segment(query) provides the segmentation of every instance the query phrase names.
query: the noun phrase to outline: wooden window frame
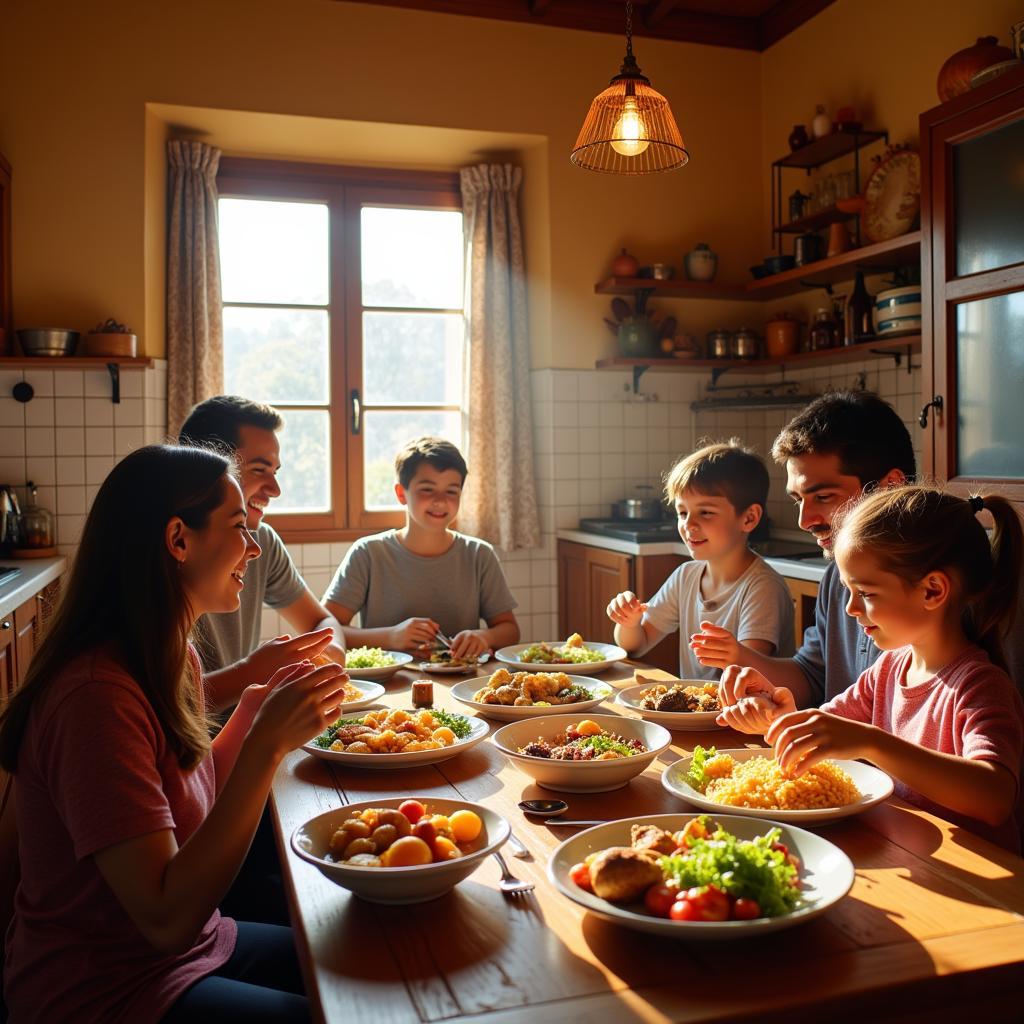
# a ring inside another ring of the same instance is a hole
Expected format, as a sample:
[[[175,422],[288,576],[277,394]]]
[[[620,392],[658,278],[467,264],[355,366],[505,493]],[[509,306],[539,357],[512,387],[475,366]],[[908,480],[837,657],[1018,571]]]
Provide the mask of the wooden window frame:
[[[327,513],[273,514],[272,507],[266,519],[287,543],[348,541],[405,523],[403,513],[367,510],[363,506],[362,434],[353,430],[353,391],[362,395],[362,313],[360,260],[360,210],[364,204],[463,209],[457,173],[338,166],[231,157],[221,158],[216,183],[220,197],[323,202],[329,209],[329,310],[331,507]]]

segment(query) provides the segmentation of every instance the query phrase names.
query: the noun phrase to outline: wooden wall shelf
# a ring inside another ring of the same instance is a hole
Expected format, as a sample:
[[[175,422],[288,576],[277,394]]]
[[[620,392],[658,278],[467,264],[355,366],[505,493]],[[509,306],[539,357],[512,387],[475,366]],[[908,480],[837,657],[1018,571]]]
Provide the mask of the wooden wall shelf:
[[[605,295],[628,295],[640,290],[647,290],[657,296],[666,297],[705,299],[719,299],[741,301],[749,301],[758,297],[747,295],[745,287],[740,284],[732,285],[709,282],[692,281],[685,278],[675,278],[664,280],[645,278],[610,277],[595,285],[595,293]]]
[[[111,400],[113,404],[120,404],[120,373],[121,369],[142,370],[154,366],[154,359],[147,357],[90,356],[40,356],[32,357],[20,355],[18,356],[0,356],[0,367],[36,369],[41,370],[106,369],[109,374],[111,382]],[[20,398],[21,402],[31,399],[31,387],[23,382],[15,387],[29,388],[27,398]]]

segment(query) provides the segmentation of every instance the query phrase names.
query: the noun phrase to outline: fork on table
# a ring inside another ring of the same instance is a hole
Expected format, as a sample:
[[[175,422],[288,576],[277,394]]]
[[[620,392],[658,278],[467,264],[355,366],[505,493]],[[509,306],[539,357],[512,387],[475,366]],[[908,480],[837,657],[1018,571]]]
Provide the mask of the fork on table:
[[[499,883],[499,888],[504,895],[516,895],[523,894],[533,891],[535,887],[533,883],[520,881],[512,875],[504,859],[498,851],[494,851],[492,855],[497,861],[502,873],[502,877]]]

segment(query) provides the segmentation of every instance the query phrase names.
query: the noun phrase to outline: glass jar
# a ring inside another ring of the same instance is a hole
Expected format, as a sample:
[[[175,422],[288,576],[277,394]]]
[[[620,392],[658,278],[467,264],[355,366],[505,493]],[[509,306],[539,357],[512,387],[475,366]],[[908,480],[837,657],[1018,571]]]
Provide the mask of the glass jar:
[[[31,480],[26,484],[30,495],[30,501],[23,510],[20,517],[20,545],[26,548],[50,548],[54,543],[53,516],[48,510],[38,505],[36,500],[37,489]]]
[[[840,333],[838,323],[828,309],[820,308],[816,312],[814,321],[811,326],[809,336],[811,350],[816,351],[838,347],[840,343]]]

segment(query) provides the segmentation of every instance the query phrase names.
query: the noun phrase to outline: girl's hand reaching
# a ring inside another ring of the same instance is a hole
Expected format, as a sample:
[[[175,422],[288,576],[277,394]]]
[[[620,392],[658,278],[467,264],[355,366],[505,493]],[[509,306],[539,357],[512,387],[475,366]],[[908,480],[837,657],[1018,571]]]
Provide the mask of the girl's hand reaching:
[[[772,723],[765,734],[765,740],[774,746],[775,755],[784,774],[797,778],[819,762],[829,758],[855,758],[870,755],[873,746],[872,737],[875,727],[816,709],[807,709],[783,715]]]
[[[645,602],[641,602],[633,592],[627,591],[618,594],[609,604],[606,611],[609,619],[617,624],[630,628],[638,627],[642,624],[643,615],[648,606]]]
[[[795,710],[795,704],[791,693],[787,688],[777,687],[771,696],[760,694],[740,698],[737,703],[724,707],[716,719],[717,724],[735,729],[740,732],[763,735],[776,718]]]

